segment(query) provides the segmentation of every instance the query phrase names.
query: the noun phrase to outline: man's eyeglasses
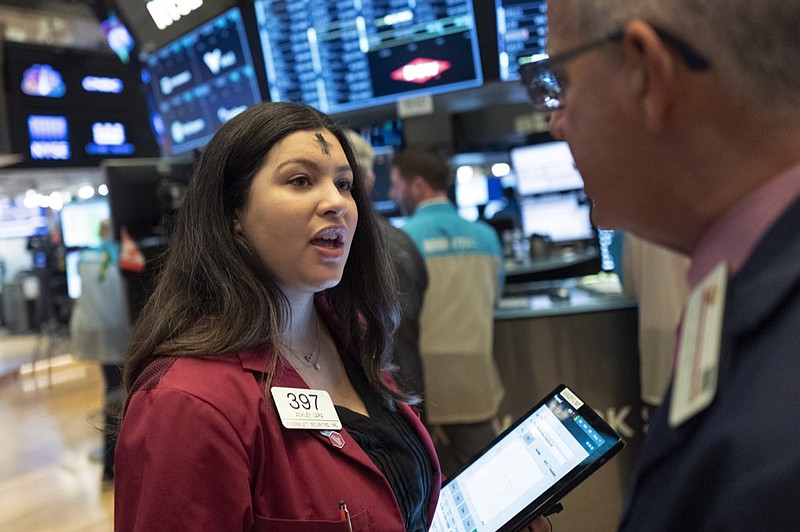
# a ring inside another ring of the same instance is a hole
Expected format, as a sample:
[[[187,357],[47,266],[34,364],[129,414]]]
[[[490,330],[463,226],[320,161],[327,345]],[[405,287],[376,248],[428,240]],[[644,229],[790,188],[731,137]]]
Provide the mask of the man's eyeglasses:
[[[562,108],[566,82],[557,75],[558,66],[588,51],[608,44],[620,42],[624,35],[624,30],[619,30],[598,40],[592,41],[560,54],[524,64],[519,67],[519,71],[522,82],[526,88],[534,110],[542,112],[549,112]],[[696,71],[704,71],[710,68],[710,61],[698,52],[690,45],[675,35],[659,27],[652,26],[654,30],[665,43],[672,47],[689,69]]]

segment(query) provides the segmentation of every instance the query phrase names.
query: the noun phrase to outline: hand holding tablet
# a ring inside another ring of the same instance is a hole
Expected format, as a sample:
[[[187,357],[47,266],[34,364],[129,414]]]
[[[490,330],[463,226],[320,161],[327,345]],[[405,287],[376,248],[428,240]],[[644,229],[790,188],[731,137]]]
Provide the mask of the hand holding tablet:
[[[560,385],[487,446],[484,450],[443,485],[431,530],[435,532],[492,532],[500,530],[518,530],[549,510],[572,489],[625,446],[623,440],[601,417],[565,385]]]

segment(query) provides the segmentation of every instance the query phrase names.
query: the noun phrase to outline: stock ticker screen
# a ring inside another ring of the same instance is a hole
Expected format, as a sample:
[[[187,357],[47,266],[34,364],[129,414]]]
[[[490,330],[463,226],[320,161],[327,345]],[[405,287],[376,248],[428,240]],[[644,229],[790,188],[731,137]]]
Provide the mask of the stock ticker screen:
[[[146,60],[143,78],[149,85],[154,103],[153,124],[163,152],[168,155],[174,155],[201,147],[210,139],[220,126],[250,106],[262,101],[239,8],[232,8],[170,44],[150,54]]]
[[[519,59],[544,54],[546,50],[547,29],[546,0],[495,0],[497,20],[497,30],[500,76],[501,81],[519,81],[518,66]]]
[[[391,0],[255,0],[254,5],[271,99],[275,101],[301,101],[327,113],[335,113],[395,102],[402,98],[453,91],[480,86],[483,81],[472,0],[418,0],[414,2]]]

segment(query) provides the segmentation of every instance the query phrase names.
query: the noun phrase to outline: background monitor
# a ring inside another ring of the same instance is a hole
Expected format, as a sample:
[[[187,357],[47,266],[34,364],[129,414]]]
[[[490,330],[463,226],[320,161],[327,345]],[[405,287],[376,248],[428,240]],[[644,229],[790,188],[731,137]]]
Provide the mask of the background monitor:
[[[164,155],[175,155],[204,146],[220,126],[250,106],[262,100],[253,66],[252,58],[239,7],[232,8],[168,45],[152,53],[146,58],[143,79],[149,85],[154,104],[154,126]]]
[[[596,232],[591,220],[591,204],[583,189],[583,180],[575,165],[572,155],[566,142],[560,141],[554,141],[510,149],[510,154],[513,170],[516,176],[523,230],[526,235],[538,234],[550,237],[555,244],[596,238]]]
[[[102,160],[109,158],[144,157],[156,155],[157,148],[146,118],[146,107],[139,78],[131,67],[109,52],[103,53],[88,50],[62,49],[25,43],[7,43],[4,47],[4,88],[11,150],[24,155],[20,167],[98,166]]]
[[[573,191],[525,197],[520,200],[520,207],[523,233],[527,236],[536,234],[548,237],[555,244],[595,239],[596,235],[591,219],[591,208],[589,200],[582,191]]]
[[[510,153],[513,169],[517,177],[517,188],[520,195],[544,194],[569,190],[579,190],[583,188],[583,180],[575,165],[572,155],[567,143],[563,141],[555,141],[510,149]]]
[[[389,197],[391,164],[395,153],[395,148],[392,146],[378,146],[373,148],[375,156],[373,167],[375,175],[375,181],[371,198],[377,211],[384,215],[390,217],[398,214],[399,208],[396,202]]]
[[[500,77],[501,81],[512,81],[519,80],[518,67],[518,59],[544,54],[546,45],[547,31],[546,0],[495,0],[497,27],[498,54]]]
[[[301,0],[254,0],[255,13],[263,53],[270,96],[273,101],[301,101],[327,113],[336,113],[396,102],[402,98],[441,93],[480,86],[483,79],[472,0],[418,0],[414,2],[379,2],[371,0],[350,3],[337,0],[321,0],[311,3]]]
[[[2,198],[0,201],[0,239],[11,238],[25,238],[33,236],[44,235],[48,233],[49,225],[46,210],[42,207],[27,207],[21,204],[17,204],[9,198]]]
[[[81,294],[82,284],[78,267],[81,256],[81,251],[71,251],[66,253],[65,258],[65,269],[67,284],[67,288],[68,296],[74,300],[78,300]]]
[[[75,201],[64,204],[59,214],[60,218],[63,244],[66,248],[97,247],[101,244],[100,231],[101,221],[110,219],[110,208],[106,197],[85,201]]]
[[[498,163],[508,159],[507,153],[503,155],[496,152],[456,153],[448,159],[448,166],[456,172],[452,192],[452,198],[458,209],[460,215],[466,219],[473,220],[491,218],[494,214],[505,206],[503,195],[504,182],[495,169]],[[507,169],[509,164],[504,164]]]

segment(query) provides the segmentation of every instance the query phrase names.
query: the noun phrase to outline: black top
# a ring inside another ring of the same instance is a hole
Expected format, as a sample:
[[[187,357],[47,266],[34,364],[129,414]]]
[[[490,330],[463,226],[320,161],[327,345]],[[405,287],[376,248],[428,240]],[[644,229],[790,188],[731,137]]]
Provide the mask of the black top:
[[[432,483],[432,469],[428,455],[421,441],[402,415],[398,412],[388,410],[380,396],[367,385],[366,378],[362,371],[350,361],[343,357],[348,375],[355,389],[363,399],[370,417],[367,417],[341,406],[335,406],[343,426],[386,478],[394,493],[401,511],[407,531],[427,531],[428,503],[430,499]]]

